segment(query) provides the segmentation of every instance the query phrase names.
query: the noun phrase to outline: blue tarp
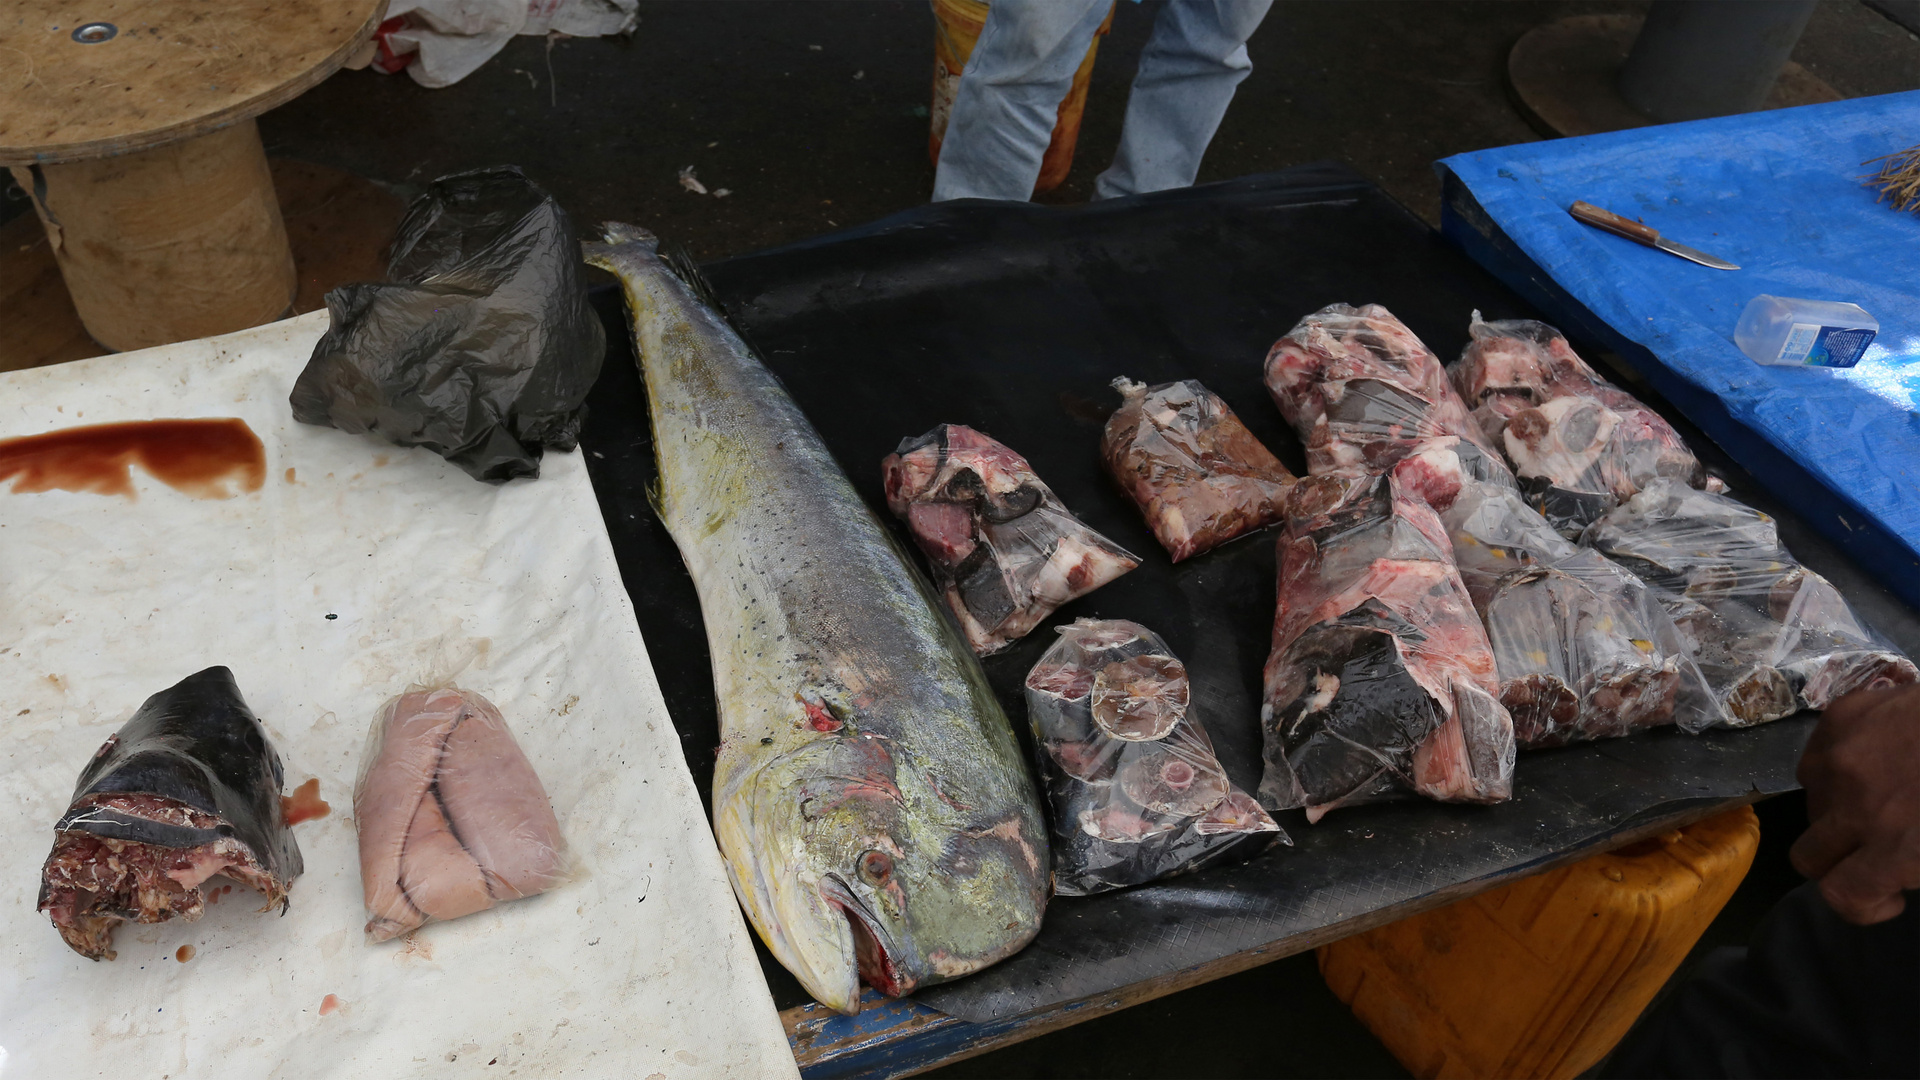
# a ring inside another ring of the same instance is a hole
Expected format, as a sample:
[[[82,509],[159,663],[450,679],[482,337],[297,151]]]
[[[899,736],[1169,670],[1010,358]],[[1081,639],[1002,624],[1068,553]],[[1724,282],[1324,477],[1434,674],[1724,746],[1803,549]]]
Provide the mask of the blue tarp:
[[[1842,543],[1911,603],[1920,603],[1920,215],[1895,212],[1860,181],[1864,162],[1920,143],[1920,91],[1501,148],[1451,157],[1436,165],[1448,189],[1444,230],[1490,269],[1549,311],[1602,338],[1756,475]],[[1768,367],[1750,362],[1732,342],[1734,325],[1748,301],[1759,293],[1859,303],[1881,322],[1880,338],[1851,370]],[[1668,237],[1741,265],[1739,272],[1709,269],[1579,224],[1565,210],[1581,199],[1643,221]],[[1804,490],[1809,479],[1827,490]]]

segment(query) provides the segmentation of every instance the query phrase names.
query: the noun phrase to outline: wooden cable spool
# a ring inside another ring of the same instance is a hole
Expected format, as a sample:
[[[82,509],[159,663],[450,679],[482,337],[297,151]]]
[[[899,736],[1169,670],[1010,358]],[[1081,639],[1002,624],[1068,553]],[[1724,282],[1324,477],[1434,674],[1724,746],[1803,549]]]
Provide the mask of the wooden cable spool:
[[[386,0],[212,0],[191,4],[154,4],[137,0],[23,0],[0,23],[0,81],[8,107],[0,113],[0,160],[32,198],[76,308],[91,337],[110,349],[129,350],[239,330],[280,318],[291,305],[297,284],[287,236],[254,117],[298,95],[338,69],[381,21]]]

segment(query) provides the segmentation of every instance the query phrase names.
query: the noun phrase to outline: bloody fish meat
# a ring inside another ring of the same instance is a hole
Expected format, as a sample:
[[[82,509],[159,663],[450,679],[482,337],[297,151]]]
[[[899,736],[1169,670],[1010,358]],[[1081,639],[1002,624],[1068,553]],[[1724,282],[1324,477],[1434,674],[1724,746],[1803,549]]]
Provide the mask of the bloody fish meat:
[[[1101,454],[1110,473],[1140,508],[1153,532],[1175,563],[1280,520],[1294,477],[1244,425],[1222,399],[1193,379],[1150,387],[1122,377],[1111,384],[1122,394],[1123,404],[1105,424]]]
[[[988,436],[964,426],[944,424],[919,437],[906,439],[882,464],[887,505],[904,522],[931,565],[936,584],[970,644],[980,656],[998,652],[1025,635],[1059,607],[1138,567],[1139,559],[1084,524],[1068,510],[1022,456]]]
[[[1853,689],[1913,683],[1920,678],[1914,664],[1877,636],[1824,578],[1800,565],[1779,541],[1774,520],[1726,495],[1695,489],[1676,479],[1658,479],[1592,525],[1582,540],[1660,589],[1659,597],[1691,644],[1710,686],[1726,707],[1726,716],[1709,718],[1739,728],[1778,719],[1804,708],[1821,709]]]
[[[1714,714],[1719,710],[1681,634],[1644,584],[1629,571],[1565,539],[1521,497],[1505,468],[1472,443],[1444,437],[1403,458],[1391,475],[1434,508],[1447,531],[1462,579],[1486,625],[1500,682],[1500,696],[1513,718],[1517,743],[1523,749],[1619,735],[1674,722],[1677,713]]]
[[[1192,710],[1186,669],[1159,637],[1136,622],[1082,619],[1059,630],[1061,637],[1032,669],[1025,684],[1030,717],[1053,812],[1055,892],[1061,895],[1087,895],[1183,873],[1247,850],[1249,836],[1291,843],[1282,830],[1255,801],[1232,785],[1216,757],[1204,726]]]
[[[1515,744],[1511,718],[1498,699],[1499,685],[1487,637],[1453,561],[1448,535],[1431,506],[1387,477],[1314,476],[1300,481],[1289,496],[1288,525],[1280,538],[1278,603],[1262,713],[1267,771],[1260,790],[1262,804],[1275,809],[1304,806],[1312,822],[1331,810],[1407,790],[1442,801],[1497,802],[1510,797]]]
[[[1471,341],[1449,375],[1487,439],[1504,450],[1527,489],[1530,501],[1569,536],[1657,478],[1674,478],[1695,487],[1715,484],[1666,419],[1598,375],[1551,325],[1529,320],[1484,322],[1476,310],[1470,326]]]
[[[220,874],[254,888],[264,896],[263,912],[277,904],[285,911],[292,882],[304,869],[299,847],[283,816],[283,767],[262,726],[243,700],[229,668],[211,666],[148,698],[135,715],[100,747],[79,778],[70,807],[55,826],[56,843],[44,866],[38,902],[71,949],[94,960],[115,958],[111,932],[121,922],[159,923],[177,917],[192,921],[201,917],[207,899],[201,885]]]
[[[1494,452],[1448,383],[1445,368],[1419,338],[1383,306],[1334,304],[1306,317],[1274,345],[1265,362],[1265,382],[1274,401],[1305,446],[1311,475],[1361,475],[1386,469],[1419,444],[1438,436],[1457,436]]]

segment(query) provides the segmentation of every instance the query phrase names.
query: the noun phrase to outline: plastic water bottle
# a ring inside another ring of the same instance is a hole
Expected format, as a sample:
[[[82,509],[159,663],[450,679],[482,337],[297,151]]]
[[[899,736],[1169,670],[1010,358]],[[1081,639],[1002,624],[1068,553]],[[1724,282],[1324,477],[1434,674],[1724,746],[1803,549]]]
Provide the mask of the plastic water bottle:
[[[1736,327],[1734,341],[1748,357],[1761,364],[1847,368],[1854,366],[1878,333],[1879,322],[1856,304],[1780,297],[1762,294],[1754,298],[1745,309]]]

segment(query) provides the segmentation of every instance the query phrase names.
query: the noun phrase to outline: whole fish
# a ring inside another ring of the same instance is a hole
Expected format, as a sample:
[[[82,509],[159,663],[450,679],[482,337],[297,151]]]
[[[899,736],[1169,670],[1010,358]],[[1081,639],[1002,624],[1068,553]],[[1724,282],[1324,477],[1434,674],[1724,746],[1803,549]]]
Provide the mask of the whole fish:
[[[820,1002],[848,1014],[858,1011],[860,980],[891,997],[968,974],[1017,952],[1037,933],[1047,894],[1049,857],[1036,791],[1010,727],[970,649],[936,609],[930,589],[854,490],[799,407],[726,322],[657,254],[657,239],[632,225],[606,224],[604,244],[585,244],[588,261],[619,276],[629,305],[635,348],[647,388],[659,473],[656,505],[697,585],[711,652],[721,732],[713,786],[713,825],[738,899],[766,945]]]

